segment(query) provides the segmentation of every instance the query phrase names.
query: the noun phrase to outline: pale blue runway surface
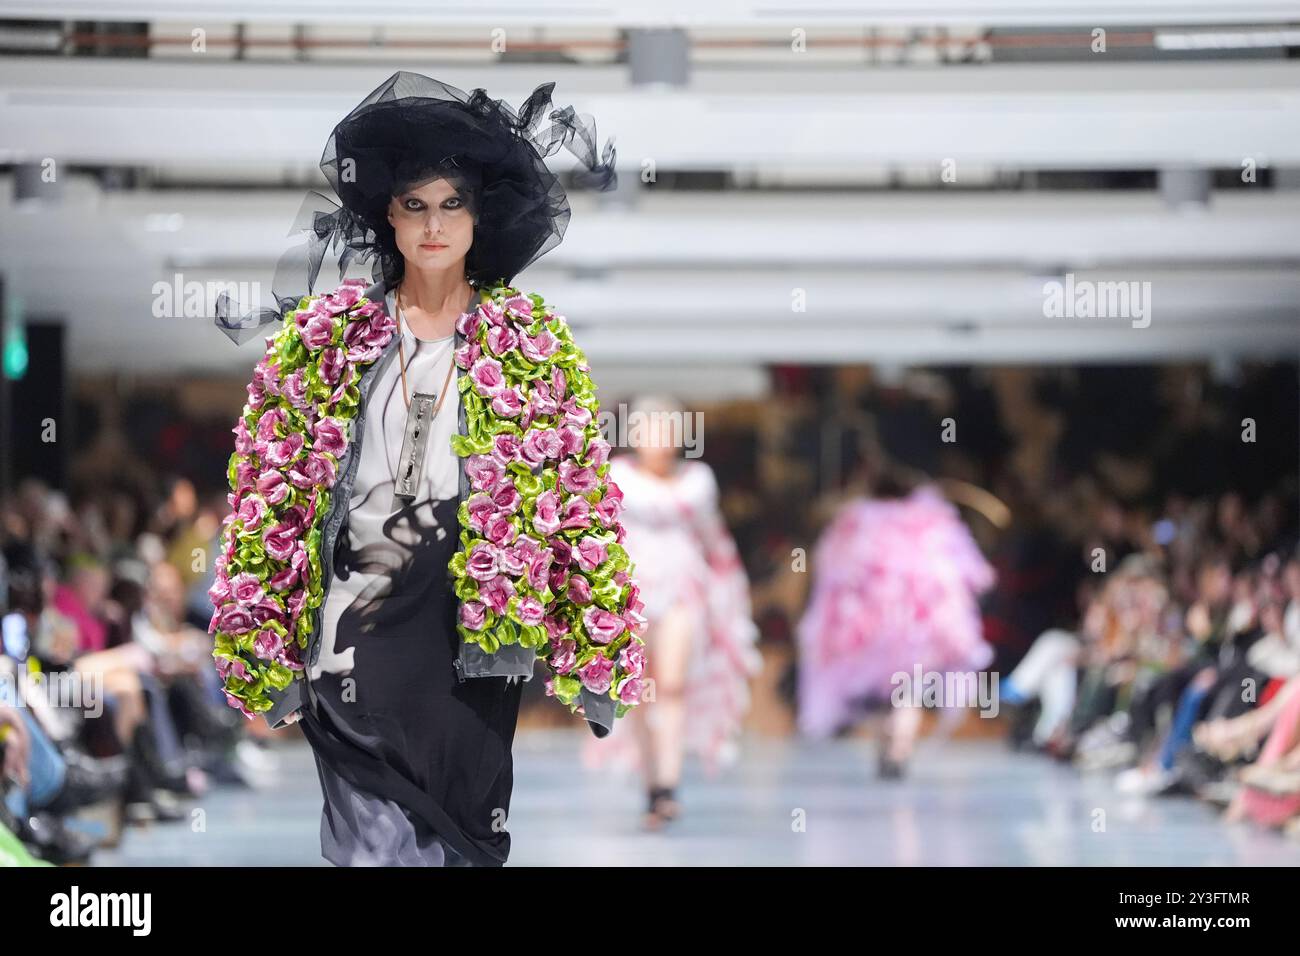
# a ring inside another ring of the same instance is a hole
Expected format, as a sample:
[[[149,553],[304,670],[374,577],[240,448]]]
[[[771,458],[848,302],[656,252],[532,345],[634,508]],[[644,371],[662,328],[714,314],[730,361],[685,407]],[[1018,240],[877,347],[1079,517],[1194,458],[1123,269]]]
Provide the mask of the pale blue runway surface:
[[[995,741],[923,742],[906,780],[886,783],[875,779],[872,742],[859,738],[818,743],[764,739],[747,740],[740,764],[712,782],[692,768],[681,792],[685,815],[666,832],[651,835],[638,829],[644,800],[636,780],[582,770],[578,756],[581,737],[572,732],[521,731],[516,741],[511,865],[958,865],[1299,865],[1300,843],[1247,824],[1223,825],[1211,806],[1190,798],[1136,798],[1116,794],[1109,775],[1086,775],[1042,757],[1012,753]],[[310,750],[295,742],[276,749],[282,764],[271,787],[260,790],[219,787],[193,803],[207,829],[180,822],[129,829],[121,848],[96,855],[100,865],[328,865],[319,857],[320,792]]]

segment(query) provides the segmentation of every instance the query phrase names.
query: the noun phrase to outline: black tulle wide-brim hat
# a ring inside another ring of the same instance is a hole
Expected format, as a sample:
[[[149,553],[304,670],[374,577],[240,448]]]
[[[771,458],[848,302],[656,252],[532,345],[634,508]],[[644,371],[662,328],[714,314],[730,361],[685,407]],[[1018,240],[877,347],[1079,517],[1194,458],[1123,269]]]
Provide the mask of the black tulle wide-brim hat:
[[[390,200],[400,190],[437,178],[448,178],[465,194],[474,217],[473,241],[466,258],[466,278],[477,287],[512,283],[517,274],[560,243],[572,214],[564,185],[544,160],[564,147],[580,161],[573,178],[579,187],[605,190],[617,185],[612,138],[598,155],[594,120],[551,103],[555,83],[539,84],[517,111],[478,88],[468,93],[425,75],[403,71],[393,74],[337,124],[328,139],[319,164],[339,200],[309,191],[292,229],[307,233],[307,241],[288,251],[277,265],[273,285],[274,306],[246,311],[224,293],[217,301],[216,323],[239,342],[251,337],[262,326],[277,319],[313,290],[324,257],[337,253],[340,276],[356,261],[372,261],[372,278],[391,288],[402,278],[405,263],[386,215]]]

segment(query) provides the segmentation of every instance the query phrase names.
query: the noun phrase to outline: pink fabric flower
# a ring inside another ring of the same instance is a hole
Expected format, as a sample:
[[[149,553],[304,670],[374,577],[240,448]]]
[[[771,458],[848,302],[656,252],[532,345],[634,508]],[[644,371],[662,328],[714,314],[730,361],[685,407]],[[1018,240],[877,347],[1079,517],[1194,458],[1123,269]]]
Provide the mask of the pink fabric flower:
[[[456,327],[458,332],[467,339],[476,339],[479,329],[483,321],[477,310],[473,311],[462,313],[458,319]]]
[[[639,676],[643,673],[646,661],[645,654],[645,648],[643,643],[634,641],[625,646],[620,653],[619,663],[630,675]]]
[[[584,529],[591,527],[590,514],[590,506],[586,499],[576,496],[572,496],[566,500],[561,515],[561,529]]]
[[[525,357],[534,362],[545,361],[555,354],[560,344],[559,339],[548,329],[544,328],[535,336],[531,336],[525,333],[520,336],[519,348]]]
[[[544,620],[544,625],[546,629],[549,641],[553,647],[558,646],[558,644],[563,638],[571,632],[567,620],[552,615],[548,615]]]
[[[237,512],[238,517],[243,523],[244,529],[248,531],[257,529],[268,512],[268,505],[259,494],[246,494],[240,502]]]
[[[600,479],[593,468],[579,466],[571,460],[561,460],[559,467],[559,478],[562,485],[569,493],[584,495],[596,489]]]
[[[578,676],[583,686],[593,693],[600,694],[608,693],[610,687],[615,663],[601,654],[597,654],[589,663],[577,671]]]
[[[512,522],[506,516],[497,514],[492,516],[486,521],[484,529],[484,536],[496,546],[502,547],[511,543],[516,535],[516,530]]]
[[[527,579],[529,587],[539,591],[544,590],[546,586],[550,567],[553,560],[553,553],[548,549],[544,549],[527,560]]]
[[[252,719],[255,715],[242,700],[227,690],[223,690],[226,699],[229,704],[237,709],[247,718]]]
[[[554,558],[556,565],[562,568],[566,568],[571,564],[573,559],[572,552],[572,546],[564,539],[559,537],[555,537],[548,540],[548,545],[552,550],[556,558]]]
[[[465,471],[469,478],[473,489],[481,491],[493,489],[505,474],[505,469],[501,462],[489,455],[481,455],[475,454],[468,458],[465,465]]]
[[[283,640],[273,629],[262,629],[254,639],[254,652],[261,660],[275,661],[283,651]]]
[[[505,299],[502,305],[505,313],[517,319],[531,320],[533,316],[533,301],[523,294],[518,294]]]
[[[253,451],[253,440],[248,430],[245,419],[241,416],[237,420],[235,427],[231,430],[235,433],[235,451],[240,454],[251,454]]]
[[[312,451],[306,458],[298,462],[289,469],[288,474],[290,481],[299,488],[308,489],[317,486],[329,488],[335,484],[337,473],[337,466],[332,458]]]
[[[396,319],[377,303],[369,303],[373,308],[368,317],[374,336],[385,336],[383,342],[372,340],[370,344],[377,344],[386,345],[397,329]]]
[[[231,592],[236,601],[245,606],[257,605],[264,597],[264,591],[261,583],[257,576],[249,572],[243,572],[230,579]]]
[[[263,541],[268,555],[274,559],[282,561],[288,559],[293,553],[298,533],[298,529],[291,524],[282,522],[266,529],[263,534]]]
[[[620,702],[625,704],[632,705],[639,702],[643,691],[643,680],[639,677],[630,677],[620,682],[617,693]]]
[[[481,348],[476,341],[469,341],[456,350],[454,354],[456,364],[459,368],[468,370],[479,360],[481,353]]]
[[[620,616],[604,609],[592,606],[585,609],[583,613],[583,622],[591,639],[595,642],[601,644],[607,644],[620,636],[625,629],[625,623]]]
[[[217,661],[217,668],[219,676],[224,680],[232,675],[243,681],[247,681],[252,678],[242,660],[219,657]]]
[[[338,347],[332,347],[324,350],[321,356],[318,371],[321,378],[326,384],[335,385],[340,379],[345,367],[345,354],[343,349]]]
[[[256,488],[269,505],[278,505],[288,498],[290,493],[290,486],[285,482],[283,474],[275,470],[268,470],[261,473],[256,480]]]
[[[517,578],[525,572],[527,564],[527,559],[523,550],[517,546],[509,546],[498,549],[498,566],[501,571],[512,578]]]
[[[269,355],[257,363],[253,374],[253,378],[263,396],[274,396],[279,394],[278,378],[279,374],[279,365],[270,361]]]
[[[264,457],[268,464],[277,468],[286,465],[295,458],[302,449],[305,442],[304,438],[300,433],[292,432],[284,439],[268,443]]]
[[[549,385],[543,380],[539,380],[534,385],[530,398],[530,404],[534,417],[554,415],[558,413],[560,406],[558,402],[551,394]]]
[[[545,615],[545,608],[539,599],[531,595],[527,595],[519,598],[516,607],[516,613],[522,623],[531,626],[541,625]]]
[[[494,398],[507,387],[502,367],[500,363],[494,359],[485,356],[478,359],[469,370],[472,384],[480,396],[487,398]]]
[[[498,511],[493,496],[485,492],[477,492],[470,495],[466,500],[466,505],[471,529],[481,533],[487,520]]]
[[[483,603],[476,601],[462,601],[459,610],[459,622],[469,630],[478,631],[482,630],[486,622],[486,608]]]
[[[285,378],[282,385],[282,392],[285,398],[298,409],[305,409],[308,404],[306,386],[305,373],[304,369],[298,369]]]
[[[230,581],[223,567],[218,567],[213,584],[209,588],[207,592],[211,603],[215,609],[231,599],[231,588]]]
[[[540,533],[544,535],[551,535],[560,529],[560,498],[553,490],[547,490],[540,494],[535,501],[535,510],[533,518],[533,526]]]
[[[563,639],[553,644],[554,649],[550,658],[551,665],[560,675],[566,675],[572,671],[576,663],[576,654],[577,646],[576,641],[569,639]]]
[[[242,634],[252,629],[254,621],[252,613],[250,609],[241,605],[232,603],[226,605],[220,609],[219,629],[232,634]]]
[[[343,420],[333,417],[324,417],[316,425],[314,431],[313,449],[318,452],[331,454],[337,458],[341,456],[347,445],[346,430],[346,424]]]
[[[582,606],[591,604],[591,591],[589,581],[583,576],[579,574],[569,575],[565,594],[568,600],[577,605]]]
[[[479,592],[480,599],[496,614],[504,614],[508,607],[510,599],[515,593],[515,585],[504,575],[498,575],[480,585]]]
[[[346,357],[349,362],[356,363],[371,363],[378,359],[382,351],[381,347],[377,345],[365,344],[350,347],[346,353]]]
[[[505,418],[517,417],[524,408],[525,399],[522,387],[517,385],[509,388],[502,389],[491,402],[492,410],[499,416]]]
[[[534,465],[540,464],[548,458],[557,458],[562,450],[561,439],[556,429],[549,427],[531,428],[525,435],[521,450],[521,455],[524,460]]]
[[[330,344],[337,324],[336,320],[328,315],[318,314],[310,317],[300,333],[300,338],[304,346],[311,351],[316,351]]]
[[[278,592],[287,591],[297,586],[300,576],[299,570],[291,565],[274,573],[269,580],[268,584],[271,589]]]
[[[496,302],[490,300],[480,304],[477,310],[483,321],[494,326],[499,326],[503,324],[504,320],[502,309]]]
[[[491,494],[491,501],[499,512],[505,515],[512,515],[518,511],[523,500],[514,482],[506,475],[495,487]]]
[[[593,468],[599,468],[607,462],[611,451],[611,447],[609,442],[603,438],[597,437],[592,439],[588,445],[587,451],[587,455]]]
[[[503,464],[508,464],[515,461],[520,460],[520,451],[522,444],[520,437],[509,432],[501,432],[494,436],[492,455]]]
[[[578,566],[583,570],[589,572],[595,571],[608,557],[607,549],[603,543],[591,536],[584,536],[577,544],[575,555]]]
[[[578,404],[576,399],[570,398],[563,403],[561,407],[564,413],[564,422],[585,429],[593,420],[592,412],[585,406]]]
[[[491,352],[499,356],[504,355],[517,347],[519,338],[518,334],[512,329],[507,326],[497,326],[490,329],[486,338],[487,344]]]
[[[485,582],[497,577],[499,569],[496,549],[488,543],[481,542],[470,549],[466,564],[466,570],[469,575],[479,582]]]
[[[562,455],[577,458],[581,456],[587,443],[586,435],[583,430],[571,424],[565,423],[557,428],[561,441]]]
[[[267,443],[273,442],[283,435],[287,421],[287,414],[281,407],[266,409],[258,421],[255,435],[255,439]]]

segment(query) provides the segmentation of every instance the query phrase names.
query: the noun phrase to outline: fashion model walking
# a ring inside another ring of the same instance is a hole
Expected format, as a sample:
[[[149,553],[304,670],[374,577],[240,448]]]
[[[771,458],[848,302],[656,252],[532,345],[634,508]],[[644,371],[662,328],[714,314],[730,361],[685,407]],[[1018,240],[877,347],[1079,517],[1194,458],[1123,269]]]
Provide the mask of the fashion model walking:
[[[213,596],[215,656],[231,704],[278,727],[298,721],[314,752],[323,795],[321,854],[336,865],[502,865],[508,857],[513,741],[523,684],[542,660],[548,689],[602,737],[640,697],[642,608],[620,520],[622,493],[607,476],[609,447],[595,423],[598,406],[586,361],[564,318],[539,296],[511,286],[514,275],[560,241],[570,213],[564,190],[542,159],[562,144],[579,158],[587,181],[602,189],[614,181],[612,146],[597,159],[594,130],[570,110],[552,109],[550,84],[538,87],[517,113],[478,88],[468,94],[419,74],[397,73],[335,126],[321,163],[341,202],[311,194],[299,222],[310,234],[306,248],[280,261],[275,308],[233,318],[231,302],[221,302],[217,321],[238,336],[249,324],[281,323],[251,381],[230,467],[231,503]],[[351,278],[323,297],[282,294],[301,268],[313,284],[321,259],[340,244],[340,274],[354,258],[374,258],[373,281]]]

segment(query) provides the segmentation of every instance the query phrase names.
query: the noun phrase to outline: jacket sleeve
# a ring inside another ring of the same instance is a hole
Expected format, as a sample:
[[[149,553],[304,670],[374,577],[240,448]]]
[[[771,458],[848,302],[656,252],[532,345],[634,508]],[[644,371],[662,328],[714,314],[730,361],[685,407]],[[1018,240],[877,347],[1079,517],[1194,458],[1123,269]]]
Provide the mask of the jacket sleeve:
[[[208,632],[214,636],[213,655],[228,703],[250,718],[261,715],[273,730],[291,724],[301,712],[303,700],[296,617],[291,616],[284,592],[272,591],[268,578],[274,565],[270,562],[262,532],[269,522],[281,520],[289,504],[300,499],[295,489],[282,504],[272,506],[257,485],[260,467],[253,449],[262,415],[272,409],[291,418],[296,413],[277,400],[281,365],[303,348],[291,310],[281,328],[266,338],[266,347],[248,386],[248,398],[234,427],[235,447],[228,464],[229,512],[223,522],[214,584],[209,593],[214,609]],[[255,590],[257,603],[250,614],[250,599],[236,600],[236,588]]]
[[[301,679],[296,679],[283,690],[272,689],[269,693],[272,703],[271,709],[262,715],[270,729],[277,730],[287,726],[301,716],[303,683]]]
[[[610,444],[601,432],[599,403],[585,354],[574,341],[565,317],[544,303],[539,295],[530,295],[533,321],[527,329],[539,347],[550,345],[545,371],[519,366],[520,378],[528,382],[530,400],[544,418],[534,423],[525,422],[520,438],[531,452],[555,440],[561,451],[546,454],[545,465],[535,479],[522,474],[517,481],[525,489],[523,511],[531,530],[538,532],[553,555],[544,600],[544,619],[537,631],[537,652],[547,667],[546,691],[583,718],[596,738],[610,734],[617,719],[639,703],[644,669],[643,620],[633,560],[624,547],[625,534],[620,517],[623,495],[610,475]],[[516,370],[507,363],[512,380]]]
[[[574,341],[565,317],[547,305],[540,295],[498,284],[473,316],[463,319],[459,330],[467,337],[456,361],[469,372],[459,383],[466,409],[467,434],[453,437],[453,450],[463,458],[474,488],[458,510],[462,544],[450,565],[460,606],[457,629],[463,641],[494,657],[516,647],[546,664],[546,692],[585,719],[596,737],[608,734],[617,718],[639,703],[644,663],[638,593],[620,519],[621,493],[608,476],[610,444],[600,432],[599,407],[586,358]],[[507,576],[494,573],[501,547],[488,538],[514,541]],[[461,660],[482,655],[462,647]]]

